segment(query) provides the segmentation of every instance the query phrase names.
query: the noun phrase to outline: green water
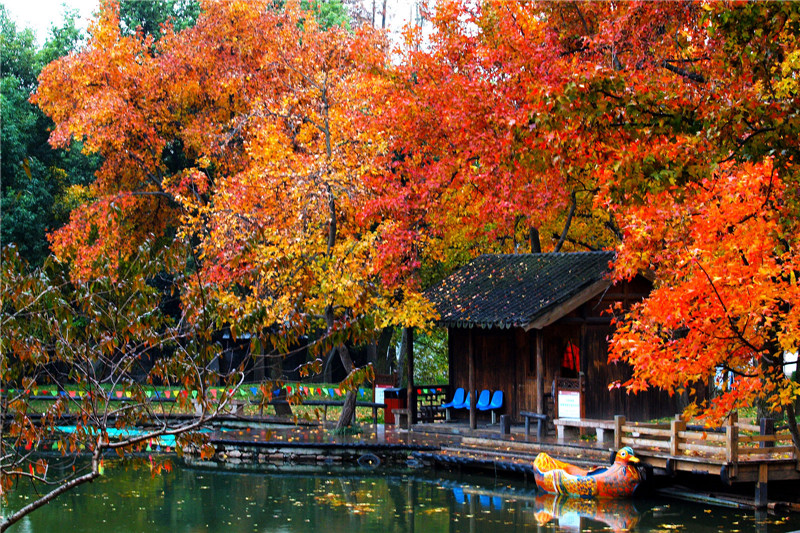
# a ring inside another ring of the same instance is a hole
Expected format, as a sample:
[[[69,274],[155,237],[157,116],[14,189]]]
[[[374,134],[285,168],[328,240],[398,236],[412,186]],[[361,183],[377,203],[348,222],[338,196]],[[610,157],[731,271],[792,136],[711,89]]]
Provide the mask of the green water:
[[[399,472],[360,469],[294,472],[287,468],[265,473],[242,473],[177,466],[172,472],[152,477],[148,468],[118,465],[108,468],[104,477],[65,495],[11,528],[11,532],[39,533],[216,532],[334,533],[485,532],[498,533],[532,531],[750,532],[780,532],[800,530],[800,516],[766,515],[757,519],[754,513],[666,500],[657,502],[646,500],[593,502],[562,500],[536,494],[534,488],[521,483],[471,477],[435,477],[422,470]],[[11,508],[25,503],[25,496],[11,501]]]

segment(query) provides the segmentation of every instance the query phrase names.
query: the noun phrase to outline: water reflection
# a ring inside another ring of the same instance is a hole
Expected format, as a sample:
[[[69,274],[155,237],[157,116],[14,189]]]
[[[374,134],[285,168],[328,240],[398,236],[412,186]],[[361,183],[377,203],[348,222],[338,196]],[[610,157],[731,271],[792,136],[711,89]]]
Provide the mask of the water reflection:
[[[703,532],[767,531],[778,533],[800,529],[800,519],[773,516],[757,522],[752,513],[698,506],[678,502],[562,500],[550,495],[537,495],[532,480],[530,485],[464,476],[430,476],[419,470],[402,472],[366,469],[312,470],[300,472],[286,468],[268,473],[238,472],[181,467],[168,474],[152,477],[148,467],[124,463],[109,468],[108,475],[61,498],[9,531],[37,533],[217,532],[346,533],[415,533],[419,532],[472,533],[572,532],[576,531]],[[26,502],[24,497],[10,502],[15,509]]]

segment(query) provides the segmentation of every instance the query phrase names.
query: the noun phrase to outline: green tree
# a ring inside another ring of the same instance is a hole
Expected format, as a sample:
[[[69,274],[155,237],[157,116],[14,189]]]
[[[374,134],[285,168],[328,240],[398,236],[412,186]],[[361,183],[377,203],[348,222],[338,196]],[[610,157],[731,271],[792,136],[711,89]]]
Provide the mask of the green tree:
[[[133,0],[121,0],[120,5],[120,24],[124,34],[130,35],[140,29],[146,35],[151,35],[158,39],[163,35],[162,28],[163,24],[170,24],[176,32],[194,25],[201,11],[201,6],[199,0],[151,0],[147,1]]]
[[[75,24],[77,13],[67,11],[62,26],[52,28],[43,48],[37,48],[33,32],[29,28],[19,31],[10,19],[4,6],[0,6],[0,67],[2,74],[0,81],[2,105],[2,157],[0,171],[2,175],[2,219],[0,227],[0,239],[4,245],[14,243],[23,257],[34,264],[41,264],[48,253],[48,244],[46,234],[64,223],[69,210],[79,200],[81,188],[91,182],[98,158],[81,154],[80,146],[70,152],[54,149],[48,145],[47,140],[53,124],[29,99],[37,85],[37,76],[45,64],[74,50],[80,45],[82,37]]]

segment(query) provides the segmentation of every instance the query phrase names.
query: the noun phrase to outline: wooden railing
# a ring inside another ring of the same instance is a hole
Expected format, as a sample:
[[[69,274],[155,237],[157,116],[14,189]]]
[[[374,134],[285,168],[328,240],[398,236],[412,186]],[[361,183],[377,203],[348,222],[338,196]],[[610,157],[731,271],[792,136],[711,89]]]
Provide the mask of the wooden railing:
[[[688,457],[695,456],[723,461],[729,463],[745,462],[749,460],[782,459],[798,459],[789,431],[773,432],[771,424],[765,423],[759,426],[750,424],[740,424],[734,414],[721,428],[689,428],[683,419],[678,417],[668,423],[655,424],[629,423],[621,416],[615,417],[615,447],[630,446],[638,450],[648,449],[679,457],[684,456]]]

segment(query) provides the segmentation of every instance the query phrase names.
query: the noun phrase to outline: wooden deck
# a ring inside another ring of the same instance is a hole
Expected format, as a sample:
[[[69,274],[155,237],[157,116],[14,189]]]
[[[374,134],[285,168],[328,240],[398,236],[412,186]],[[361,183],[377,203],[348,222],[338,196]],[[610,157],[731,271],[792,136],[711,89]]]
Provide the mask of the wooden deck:
[[[704,472],[721,476],[726,483],[745,482],[763,482],[773,479],[780,480],[800,479],[800,463],[788,431],[774,432],[769,425],[759,426],[738,422],[734,415],[722,428],[690,428],[680,417],[664,424],[627,423],[623,417],[615,417],[614,447],[631,446],[636,450],[637,454],[653,466],[663,468],[669,472]]]
[[[788,431],[775,432],[769,423],[763,422],[759,426],[740,422],[733,414],[724,426],[719,428],[690,428],[679,416],[667,424],[651,424],[627,423],[623,417],[615,417],[614,447],[633,446],[638,455],[654,467],[662,468],[671,473],[683,472],[719,475],[726,484],[747,482],[756,484],[756,505],[766,504],[768,482],[780,480],[800,480],[800,461]]]
[[[590,443],[580,439],[561,438],[531,439],[519,434],[506,436],[484,430],[477,433],[465,433],[459,446],[443,448],[439,453],[449,458],[441,462],[457,463],[462,456],[465,463],[470,457],[491,462],[507,462],[510,470],[517,470],[517,464],[531,463],[535,454],[541,451],[575,462],[607,462],[610,450],[630,445],[645,463],[669,475],[684,472],[690,474],[705,474],[717,476],[726,484],[755,483],[754,502],[756,506],[767,506],[767,486],[770,481],[800,480],[800,464],[788,430],[774,432],[768,423],[764,427],[740,422],[734,416],[721,428],[702,428],[689,425],[679,417],[666,423],[654,424],[627,422],[623,416],[616,416],[612,423],[613,441]],[[611,420],[587,420],[579,425],[583,430],[599,424],[607,428]],[[526,472],[523,466],[519,472]]]

